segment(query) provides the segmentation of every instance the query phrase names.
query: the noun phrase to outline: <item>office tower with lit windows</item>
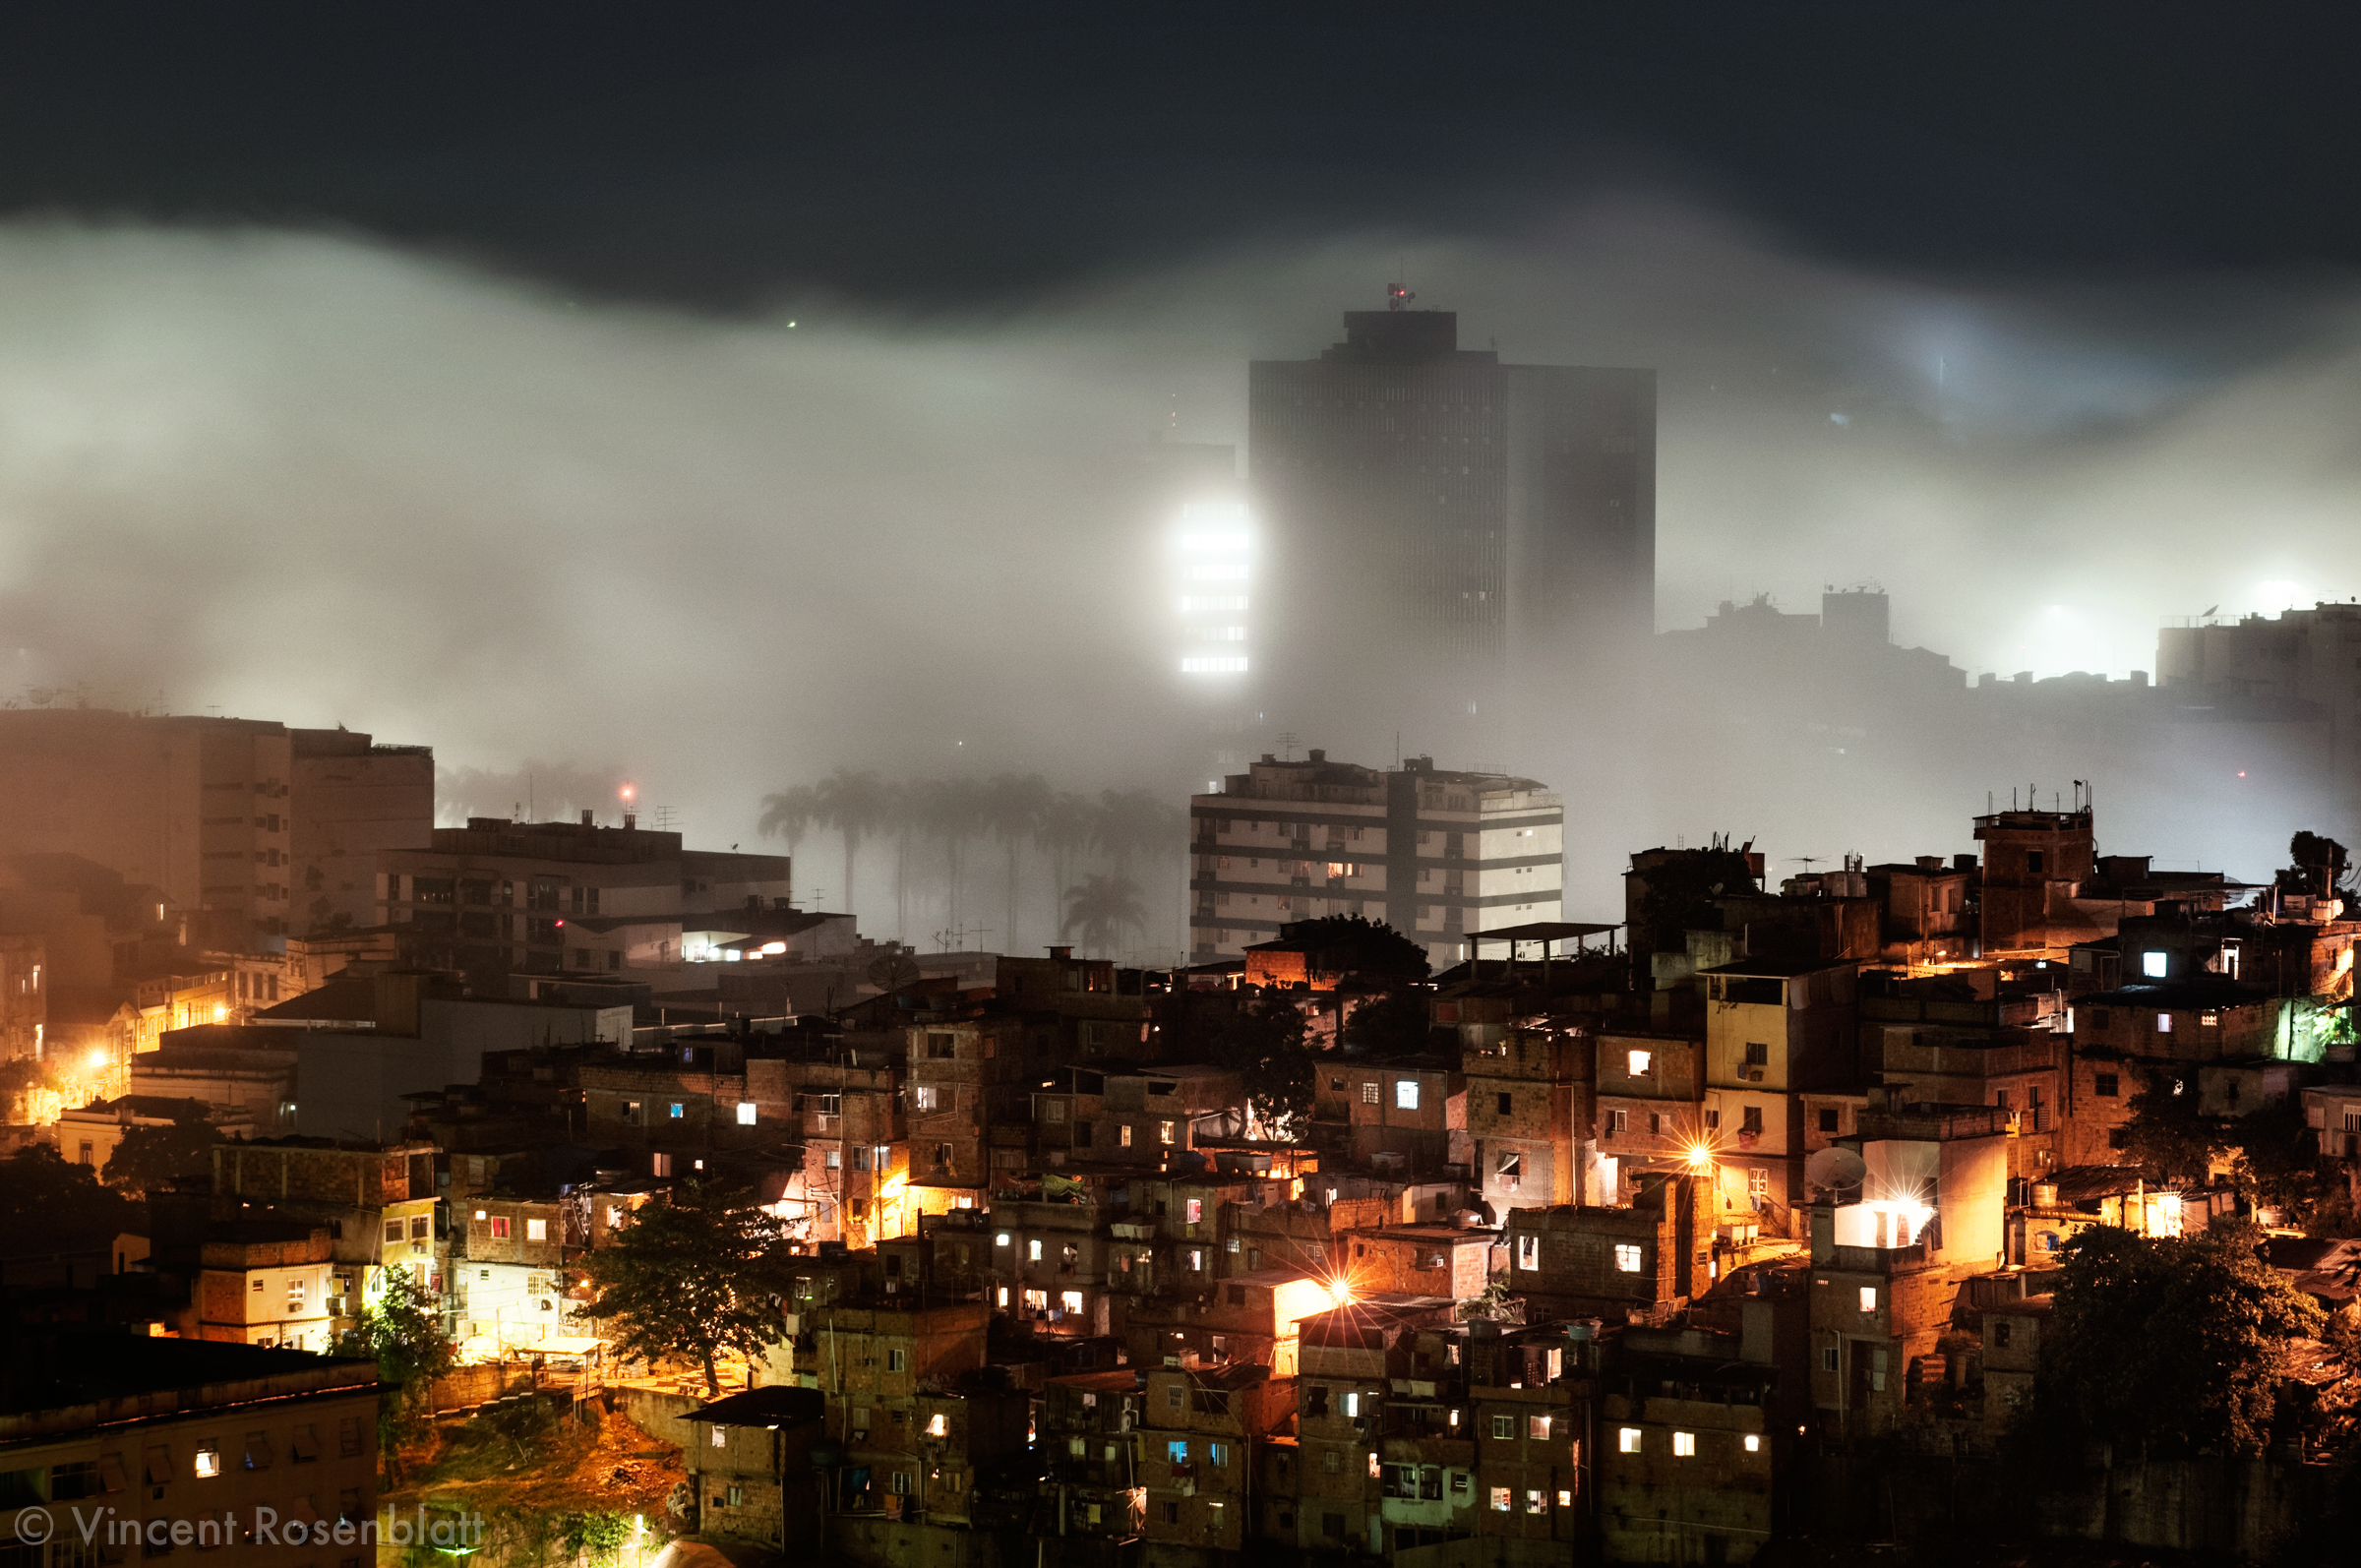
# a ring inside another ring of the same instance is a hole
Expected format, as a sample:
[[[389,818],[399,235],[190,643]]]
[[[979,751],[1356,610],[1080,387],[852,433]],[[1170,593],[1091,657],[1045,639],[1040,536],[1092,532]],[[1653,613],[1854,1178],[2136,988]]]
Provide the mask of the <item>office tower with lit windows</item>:
[[[1656,379],[1653,370],[1502,364],[1496,351],[1459,348],[1455,312],[1397,309],[1345,313],[1345,339],[1309,361],[1257,361],[1250,366],[1247,492],[1265,548],[1265,594],[1285,603],[1284,637],[1267,651],[1286,690],[1328,703],[1344,697],[1400,704],[1399,683],[1412,683],[1429,711],[1442,696],[1464,713],[1499,696],[1511,683],[1544,682],[1570,673],[1588,647],[1654,630]]]

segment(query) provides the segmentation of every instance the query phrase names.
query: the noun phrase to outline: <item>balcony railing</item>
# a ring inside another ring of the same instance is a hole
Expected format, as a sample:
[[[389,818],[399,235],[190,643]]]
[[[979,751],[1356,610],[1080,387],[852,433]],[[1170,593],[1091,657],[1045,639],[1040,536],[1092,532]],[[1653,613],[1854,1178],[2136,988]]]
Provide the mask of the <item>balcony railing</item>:
[[[1908,1272],[1932,1262],[1932,1249],[1926,1236],[1922,1236],[1915,1241],[1903,1247],[1882,1247],[1839,1244],[1835,1245],[1827,1267],[1835,1271],[1879,1274]]]

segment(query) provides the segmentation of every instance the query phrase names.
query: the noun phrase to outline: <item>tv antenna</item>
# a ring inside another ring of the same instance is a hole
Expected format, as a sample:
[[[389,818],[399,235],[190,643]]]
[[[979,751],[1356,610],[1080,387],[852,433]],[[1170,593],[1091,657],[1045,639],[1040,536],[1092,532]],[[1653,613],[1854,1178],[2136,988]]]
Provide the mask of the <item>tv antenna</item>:
[[[1292,753],[1298,743],[1298,738],[1294,732],[1283,732],[1278,738],[1281,744],[1283,760],[1292,760]]]
[[[1392,312],[1398,312],[1406,308],[1408,302],[1416,298],[1416,294],[1398,282],[1387,287],[1387,309]]]

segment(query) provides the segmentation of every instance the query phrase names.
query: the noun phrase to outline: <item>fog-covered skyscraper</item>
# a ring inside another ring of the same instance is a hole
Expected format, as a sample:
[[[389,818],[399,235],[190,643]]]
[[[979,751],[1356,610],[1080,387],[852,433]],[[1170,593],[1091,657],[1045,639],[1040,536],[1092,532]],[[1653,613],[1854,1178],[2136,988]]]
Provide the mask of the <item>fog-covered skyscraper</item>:
[[[1459,348],[1455,312],[1395,310],[1345,313],[1345,340],[1310,361],[1256,361],[1250,368],[1248,486],[1267,542],[1276,599],[1273,680],[1291,691],[1365,702],[1389,683],[1413,682],[1428,706],[1465,714],[1497,700],[1512,682],[1532,684],[1569,673],[1587,640],[1653,631],[1655,552],[1655,374],[1652,370],[1502,364],[1496,351]]]

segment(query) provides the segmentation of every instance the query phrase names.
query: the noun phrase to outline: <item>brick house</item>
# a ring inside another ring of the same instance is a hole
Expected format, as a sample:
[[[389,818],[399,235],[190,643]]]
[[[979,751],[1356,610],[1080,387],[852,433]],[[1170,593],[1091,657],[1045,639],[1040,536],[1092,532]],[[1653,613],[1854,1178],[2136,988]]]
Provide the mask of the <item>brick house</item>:
[[[1648,1174],[1629,1208],[1574,1207],[1510,1210],[1501,1236],[1507,1255],[1506,1278],[1510,1292],[1528,1299],[1530,1316],[1655,1315],[1678,1301],[1702,1297],[1710,1286],[1714,1231],[1720,1220],[1720,1198],[1710,1177]]]

